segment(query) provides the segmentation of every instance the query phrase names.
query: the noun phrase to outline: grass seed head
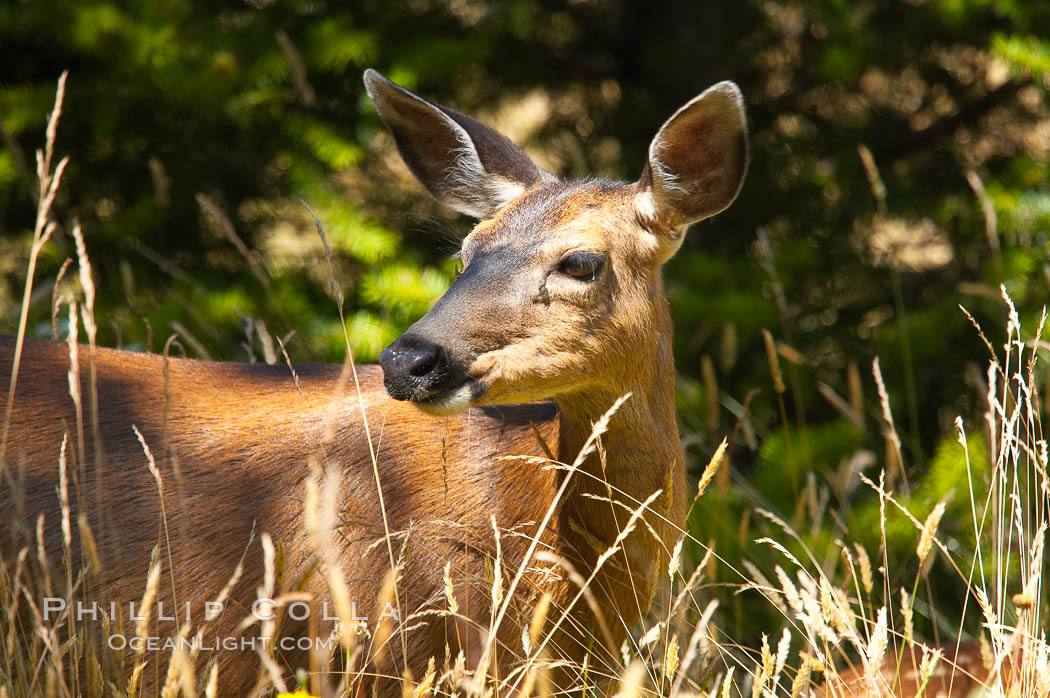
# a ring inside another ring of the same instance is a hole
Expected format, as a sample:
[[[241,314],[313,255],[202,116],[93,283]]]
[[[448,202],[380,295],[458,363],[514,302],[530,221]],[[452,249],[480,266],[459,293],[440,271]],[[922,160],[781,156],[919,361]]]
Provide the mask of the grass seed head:
[[[680,659],[679,654],[679,644],[677,635],[673,635],[669,641],[665,649],[663,665],[663,675],[668,678],[674,677],[678,668]]]
[[[720,444],[706,466],[699,483],[697,497],[702,496],[724,463],[727,446],[727,439],[724,438]]]
[[[937,503],[933,510],[928,516],[923,526],[917,549],[920,567],[924,568],[933,546],[935,535],[941,519],[945,511],[945,504],[943,501]]]
[[[775,391],[779,394],[784,394],[786,389],[781,370],[775,341],[771,333],[767,330],[763,328],[762,333]]]
[[[800,661],[799,668],[792,682],[791,690],[790,694],[791,698],[797,698],[802,695],[805,690],[809,688],[811,675],[811,664],[807,656],[804,653],[800,655]]]
[[[873,587],[873,576],[871,562],[865,548],[859,543],[854,543],[855,547],[862,584],[866,593],[871,594]]]
[[[454,594],[454,590],[450,574],[450,569],[451,561],[446,561],[444,568],[443,576],[444,592],[449,612],[453,615],[457,615],[459,608],[458,603]]]
[[[914,635],[913,614],[912,601],[906,589],[901,588],[901,611],[905,626],[904,631],[904,636],[905,644],[909,646],[914,643]]]

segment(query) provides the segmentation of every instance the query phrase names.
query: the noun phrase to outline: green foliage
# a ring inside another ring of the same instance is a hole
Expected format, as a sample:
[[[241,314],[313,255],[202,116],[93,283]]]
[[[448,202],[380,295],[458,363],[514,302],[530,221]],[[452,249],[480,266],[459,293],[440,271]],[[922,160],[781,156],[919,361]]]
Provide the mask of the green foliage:
[[[998,34],[993,37],[991,47],[994,54],[1011,64],[1020,75],[1033,75],[1040,78],[1046,78],[1050,73],[1050,42],[1033,35],[1008,35]]]
[[[765,493],[769,500],[778,510],[790,512],[801,495],[800,484],[809,470],[830,475],[838,466],[843,454],[853,453],[863,445],[863,434],[844,420],[838,420],[810,428],[804,433],[791,430],[779,429],[764,440],[759,451],[755,472],[751,479],[756,490]]]

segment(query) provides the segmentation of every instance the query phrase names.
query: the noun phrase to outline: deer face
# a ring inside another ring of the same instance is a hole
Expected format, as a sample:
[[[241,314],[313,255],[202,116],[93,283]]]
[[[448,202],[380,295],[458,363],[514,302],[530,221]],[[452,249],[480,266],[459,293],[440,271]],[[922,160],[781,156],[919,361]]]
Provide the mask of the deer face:
[[[470,118],[427,102],[368,70],[364,81],[379,113],[391,129],[406,164],[438,200],[482,220],[462,242],[459,277],[431,310],[385,350],[380,359],[388,392],[395,399],[410,400],[425,411],[441,414],[458,412],[472,405],[507,403],[554,397],[621,382],[626,356],[645,357],[666,349],[668,328],[658,326],[658,305],[664,303],[659,267],[680,247],[686,225],[725,209],[739,190],[746,165],[746,129],[739,91],[730,83],[720,83],[684,106],[660,130],[650,148],[648,166],[638,182],[629,184],[587,180],[564,183],[539,169],[521,150],[491,129]]]

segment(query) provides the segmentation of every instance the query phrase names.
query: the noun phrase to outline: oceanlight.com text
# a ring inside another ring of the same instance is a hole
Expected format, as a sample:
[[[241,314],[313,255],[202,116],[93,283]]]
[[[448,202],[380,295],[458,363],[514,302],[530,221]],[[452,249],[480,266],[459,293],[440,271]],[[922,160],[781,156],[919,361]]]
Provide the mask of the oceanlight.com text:
[[[116,633],[109,636],[106,642],[109,648],[116,651],[127,649],[137,652],[150,651],[170,651],[180,650],[190,652],[225,651],[237,651],[268,652],[272,646],[286,652],[297,650],[303,651],[320,650],[332,651],[337,641],[334,636],[322,637],[222,637],[204,638],[199,635],[186,637],[132,636]]]

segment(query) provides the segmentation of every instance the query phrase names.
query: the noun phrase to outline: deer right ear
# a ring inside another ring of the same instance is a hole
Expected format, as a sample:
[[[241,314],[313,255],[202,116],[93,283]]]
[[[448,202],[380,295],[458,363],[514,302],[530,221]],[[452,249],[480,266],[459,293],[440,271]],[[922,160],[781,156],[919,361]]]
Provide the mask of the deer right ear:
[[[429,102],[390,81],[370,68],[363,77],[367,92],[379,115],[392,132],[402,158],[416,177],[437,200],[462,213],[479,218],[487,218],[525,191],[553,177],[543,171],[519,148],[504,136],[476,120],[447,108]]]
[[[741,186],[747,165],[747,131],[742,94],[733,82],[722,82],[710,88],[679,109],[661,128],[650,145],[648,163],[639,182],[638,210],[643,219],[650,219],[656,228],[668,232],[674,250],[681,241],[682,227],[722,211],[734,200]]]

